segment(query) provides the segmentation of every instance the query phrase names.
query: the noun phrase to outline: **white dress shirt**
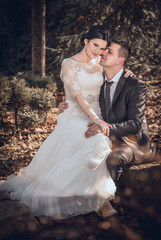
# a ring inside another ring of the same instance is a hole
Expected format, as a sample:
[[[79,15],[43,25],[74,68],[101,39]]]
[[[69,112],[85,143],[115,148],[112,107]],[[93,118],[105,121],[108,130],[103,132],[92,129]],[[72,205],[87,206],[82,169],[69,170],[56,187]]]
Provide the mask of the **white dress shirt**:
[[[116,88],[119,80],[124,70],[123,67],[113,78],[108,81],[106,74],[105,77],[105,81],[111,82],[112,80],[113,82],[113,83],[111,87],[110,88],[110,100],[111,104],[112,102]],[[104,88],[104,94],[106,90]]]

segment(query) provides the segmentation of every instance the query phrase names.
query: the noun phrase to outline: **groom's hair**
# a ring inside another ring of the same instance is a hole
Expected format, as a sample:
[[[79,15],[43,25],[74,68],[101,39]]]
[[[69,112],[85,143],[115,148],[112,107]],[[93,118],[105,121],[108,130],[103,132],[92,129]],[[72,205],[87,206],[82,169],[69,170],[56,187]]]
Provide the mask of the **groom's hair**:
[[[129,58],[131,53],[131,49],[128,45],[127,42],[124,41],[124,40],[117,38],[115,38],[111,40],[109,44],[109,46],[112,42],[117,44],[120,45],[120,49],[118,50],[119,56],[120,57],[124,57],[126,62]]]

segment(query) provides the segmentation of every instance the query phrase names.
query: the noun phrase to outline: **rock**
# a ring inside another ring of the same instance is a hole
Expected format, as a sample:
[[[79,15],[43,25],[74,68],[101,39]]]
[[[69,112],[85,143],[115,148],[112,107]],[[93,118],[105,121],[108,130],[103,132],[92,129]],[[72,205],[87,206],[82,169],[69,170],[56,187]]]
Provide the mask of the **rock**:
[[[125,206],[128,207],[143,211],[148,214],[155,215],[155,218],[160,217],[157,213],[161,212],[161,203],[159,200],[161,197],[160,183],[161,181],[161,164],[160,164],[156,162],[152,162],[152,163],[145,164],[132,166],[125,169],[122,175],[119,180],[118,185],[117,198],[116,198],[118,203],[119,202]]]
[[[18,203],[17,201],[5,200],[4,201],[0,201],[0,239],[4,239],[15,235],[27,235],[34,234],[40,231],[41,230],[41,226],[33,216],[27,207],[22,204]]]
[[[53,218],[45,217],[41,217],[37,218],[39,222],[42,226],[48,226],[49,227],[54,225],[54,219]]]

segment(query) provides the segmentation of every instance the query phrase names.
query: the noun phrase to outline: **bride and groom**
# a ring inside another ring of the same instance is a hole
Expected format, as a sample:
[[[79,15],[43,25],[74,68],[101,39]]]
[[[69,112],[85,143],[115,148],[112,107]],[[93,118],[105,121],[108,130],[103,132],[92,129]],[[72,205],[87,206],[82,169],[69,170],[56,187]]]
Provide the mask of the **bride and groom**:
[[[109,201],[114,198],[116,189],[114,181],[116,178],[116,169],[123,167],[126,163],[143,161],[145,154],[150,146],[144,113],[145,109],[146,95],[146,91],[144,83],[137,79],[131,77],[125,78],[125,73],[123,69],[124,63],[127,59],[129,54],[128,48],[120,42],[112,42],[106,49],[107,43],[107,31],[101,26],[94,26],[84,33],[82,40],[83,48],[81,52],[63,61],[60,75],[63,82],[66,96],[66,103],[60,104],[60,110],[62,113],[58,115],[58,122],[56,128],[43,143],[29,165],[21,170],[17,176],[13,175],[9,176],[6,181],[0,183],[1,189],[9,191],[11,199],[17,199],[28,206],[35,216],[50,216],[56,219],[63,219],[94,211],[99,212],[105,217],[116,213]],[[108,89],[107,82],[112,81],[111,93],[107,94]],[[105,82],[103,76],[103,67],[105,74]],[[115,149],[111,150],[117,142]],[[66,110],[62,112],[61,108]]]

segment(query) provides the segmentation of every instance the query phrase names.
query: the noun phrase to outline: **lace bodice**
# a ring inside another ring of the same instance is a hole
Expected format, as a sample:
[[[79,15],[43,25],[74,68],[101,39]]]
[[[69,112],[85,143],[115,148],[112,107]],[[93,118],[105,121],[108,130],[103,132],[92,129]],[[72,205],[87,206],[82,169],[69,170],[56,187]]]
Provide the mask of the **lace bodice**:
[[[79,112],[81,111],[79,107],[74,98],[74,96],[78,94],[82,94],[82,95],[90,105],[91,107],[100,118],[99,96],[100,92],[100,88],[103,82],[102,69],[102,68],[99,64],[99,58],[93,59],[88,63],[81,63],[76,61],[71,58],[68,58],[63,60],[62,65],[60,76],[64,84],[64,87],[66,96],[66,100],[68,103],[69,107],[68,111],[72,111]]]

